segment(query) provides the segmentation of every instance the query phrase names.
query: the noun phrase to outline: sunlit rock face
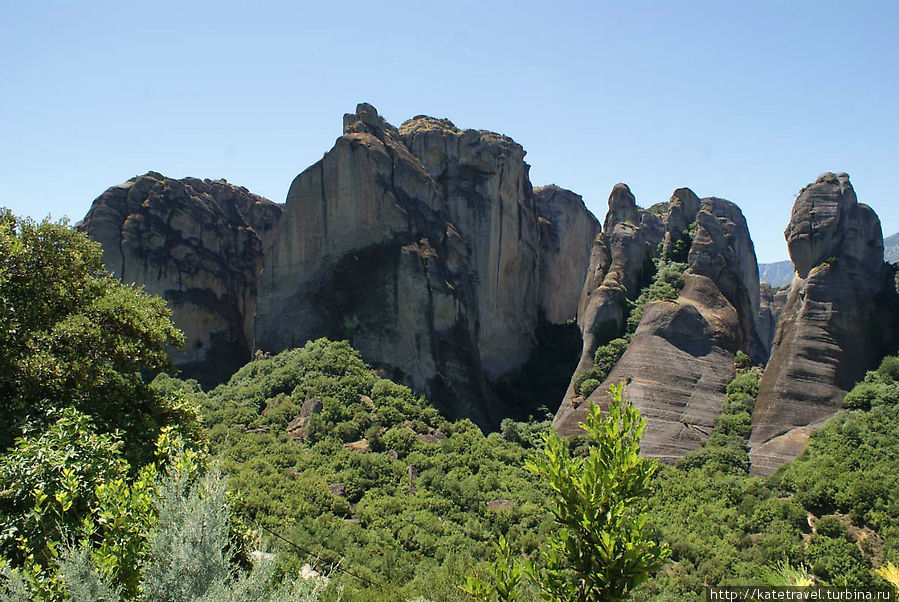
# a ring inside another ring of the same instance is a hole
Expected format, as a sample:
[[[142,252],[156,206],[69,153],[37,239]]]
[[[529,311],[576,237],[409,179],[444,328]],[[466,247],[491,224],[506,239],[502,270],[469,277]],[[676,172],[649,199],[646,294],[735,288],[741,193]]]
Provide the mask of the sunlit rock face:
[[[524,150],[510,138],[490,132],[458,129],[450,121],[419,116],[396,128],[381,118],[373,107],[363,104],[344,118],[344,132],[324,158],[300,174],[290,187],[278,238],[266,259],[260,282],[255,344],[262,350],[278,351],[320,336],[349,339],[367,360],[406,382],[454,415],[471,417],[483,424],[494,424],[506,411],[490,392],[489,381],[522,365],[534,348],[539,315],[553,319],[571,318],[587,265],[588,250],[598,226],[585,207],[562,194],[539,201],[530,184]]]
[[[796,200],[785,235],[796,272],[785,305],[781,311],[769,361],[761,382],[759,397],[753,416],[750,443],[753,472],[767,474],[803,452],[811,431],[841,408],[844,395],[883,355],[893,336],[897,303],[892,268],[884,263],[882,234],[879,219],[871,208],[858,202],[847,174],[826,173],[803,189]]]
[[[540,304],[548,321],[554,324],[560,324],[577,317],[579,297],[589,265],[593,243],[600,230],[600,224],[587,209],[580,195],[553,185],[535,189],[539,217],[540,251]]]
[[[627,348],[606,379],[587,399],[575,393],[576,372],[553,426],[562,435],[578,434],[590,400],[605,406],[610,384],[626,383],[626,393],[648,421],[641,449],[644,454],[670,462],[697,448],[707,436],[724,402],[726,384],[734,377],[733,355],[741,350],[763,361],[767,353],[760,334],[759,284],[756,257],[743,214],[735,204],[719,198],[699,199],[690,189],[678,189],[658,214],[639,209],[626,186],[618,185],[612,190],[604,231],[597,239],[581,302],[580,324],[584,334],[584,347],[578,371],[591,369],[596,348],[611,336],[622,334],[626,299],[634,300],[651,275],[652,259],[660,249],[670,249],[678,241],[687,246],[684,285],[676,300],[649,302]]]
[[[186,334],[184,348],[171,350],[174,361],[185,377],[195,378],[208,387],[221,382],[251,358],[252,350],[257,278],[262,266],[264,252],[276,235],[282,206],[221,180],[173,179],[151,172],[109,189],[96,199],[85,218],[77,227],[102,244],[104,264],[111,272],[125,282],[141,284],[148,292],[162,296],[172,309],[174,324]]]

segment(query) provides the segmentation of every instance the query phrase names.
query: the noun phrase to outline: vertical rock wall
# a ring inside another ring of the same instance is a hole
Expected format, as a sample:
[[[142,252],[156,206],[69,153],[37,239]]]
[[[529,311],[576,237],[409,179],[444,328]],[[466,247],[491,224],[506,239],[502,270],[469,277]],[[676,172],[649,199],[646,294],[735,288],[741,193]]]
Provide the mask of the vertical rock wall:
[[[455,415],[468,416],[484,424],[494,423],[505,413],[491,393],[489,381],[522,365],[534,348],[540,312],[568,319],[580,285],[573,289],[543,287],[541,276],[567,282],[583,281],[588,246],[598,226],[582,204],[547,198],[545,221],[557,234],[565,255],[540,255],[549,238],[541,238],[538,203],[530,183],[523,149],[510,138],[486,131],[460,130],[449,121],[419,116],[396,128],[382,119],[373,107],[363,104],[344,119],[344,133],[321,161],[301,173],[291,186],[279,234],[260,278],[256,333],[257,347],[275,352],[320,336],[350,339],[368,361],[393,372]]]

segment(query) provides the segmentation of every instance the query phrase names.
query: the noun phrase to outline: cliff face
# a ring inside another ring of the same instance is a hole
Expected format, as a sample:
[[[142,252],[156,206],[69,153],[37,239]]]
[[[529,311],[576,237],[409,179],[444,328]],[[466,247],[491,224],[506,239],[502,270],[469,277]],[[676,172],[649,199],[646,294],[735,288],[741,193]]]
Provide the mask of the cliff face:
[[[593,244],[600,231],[600,224],[587,209],[581,196],[553,185],[535,189],[538,213],[540,249],[540,305],[548,322],[559,325],[578,316],[578,294],[582,288],[589,265]]]
[[[897,301],[890,268],[884,263],[882,234],[879,219],[871,208],[859,203],[847,175],[827,173],[802,190],[793,207],[790,223],[785,232],[790,254],[796,270],[774,339],[771,357],[761,381],[759,397],[753,416],[750,442],[753,471],[766,475],[804,450],[810,432],[839,409],[845,394],[880,358],[889,345],[894,326],[892,317]]]
[[[488,381],[522,365],[534,347],[539,313],[555,318],[570,318],[572,303],[564,297],[578,294],[540,278],[550,271],[564,282],[580,280],[595,222],[584,207],[564,197],[546,199],[545,233],[541,236],[538,202],[530,184],[523,149],[509,138],[486,131],[460,130],[448,121],[418,116],[397,129],[383,120],[372,106],[363,104],[344,119],[344,133],[322,160],[300,174],[291,185],[277,240],[266,260],[259,286],[255,344],[265,351],[279,351],[316,337],[349,338],[368,361],[388,369],[455,415],[469,416],[483,423],[494,423],[503,413],[490,392]],[[556,243],[565,253],[541,255],[541,249],[552,247],[550,230],[565,237]]]
[[[759,333],[766,355],[770,356],[771,349],[780,315],[786,304],[788,293],[787,289],[772,290],[770,282],[762,281],[760,284],[760,302],[758,316]]]
[[[733,357],[738,349],[764,360],[765,350],[759,332],[759,286],[756,258],[744,217],[735,204],[716,198],[700,199],[688,189],[676,190],[662,219],[637,212],[631,195],[627,204],[621,202],[623,190],[617,186],[610,201],[610,212],[602,238],[611,232],[628,233],[624,239],[611,237],[595,245],[594,260],[584,295],[587,300],[583,323],[585,345],[578,371],[591,366],[597,345],[609,337],[609,325],[619,325],[611,337],[622,333],[623,296],[635,297],[642,279],[646,286],[646,264],[660,240],[667,255],[680,253],[688,245],[682,289],[676,299],[648,303],[626,350],[601,385],[586,399],[575,392],[574,379],[553,424],[562,435],[577,433],[589,401],[605,404],[610,383],[626,382],[626,393],[648,420],[642,447],[643,453],[669,462],[698,447],[709,431],[725,399],[725,384],[734,376]],[[606,326],[598,326],[595,316],[607,316]]]
[[[172,309],[174,322],[186,335],[184,349],[171,351],[174,361],[186,377],[196,378],[206,386],[221,382],[250,358],[254,336],[253,328],[256,300],[256,279],[261,268],[264,250],[275,238],[281,206],[226,182],[188,178],[176,180],[151,172],[106,191],[96,199],[85,218],[77,227],[102,244],[104,264],[111,272],[124,281],[142,284],[147,291],[164,297]]]

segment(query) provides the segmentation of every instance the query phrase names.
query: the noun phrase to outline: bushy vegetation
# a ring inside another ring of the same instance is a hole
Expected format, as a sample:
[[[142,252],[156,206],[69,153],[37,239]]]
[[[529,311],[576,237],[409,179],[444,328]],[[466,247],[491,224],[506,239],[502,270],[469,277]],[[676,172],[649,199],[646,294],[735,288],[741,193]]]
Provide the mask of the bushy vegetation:
[[[544,438],[545,446],[527,461],[526,468],[540,477],[550,490],[550,505],[557,528],[551,533],[535,558],[524,560],[513,558],[506,539],[500,538],[490,580],[468,577],[464,590],[479,600],[521,600],[521,585],[530,583],[538,587],[546,599],[569,602],[614,601],[627,599],[632,590],[657,570],[668,554],[667,548],[649,535],[645,527],[646,499],[651,490],[651,479],[656,469],[656,462],[640,456],[640,445],[645,423],[637,410],[623,395],[623,385],[611,388],[607,416],[602,415],[599,406],[590,403],[583,428],[588,446],[583,456],[572,452],[570,446],[551,431]]]
[[[106,571],[127,590],[133,583],[139,560],[135,554],[146,531],[144,485],[156,469],[167,462],[169,443],[196,444],[203,435],[196,410],[183,396],[159,393],[148,386],[145,376],[170,365],[164,347],[182,340],[163,301],[114,280],[103,271],[100,246],[61,223],[31,222],[0,212],[0,404],[5,418],[0,433],[0,516],[0,550],[7,572],[14,571],[16,582],[33,598],[58,598],[64,595],[57,565],[64,542],[81,538],[97,555]]]
[[[449,422],[409,389],[374,375],[347,343],[320,340],[270,358],[260,358],[243,368],[228,382],[207,394],[192,392],[204,408],[212,446],[219,453],[222,468],[240,497],[239,510],[249,520],[316,552],[321,570],[340,562],[365,580],[339,574],[334,577],[348,595],[391,600],[418,594],[433,600],[457,600],[462,579],[478,561],[492,557],[493,544],[503,535],[517,553],[534,551],[553,522],[544,509],[545,494],[536,487],[536,477],[524,469],[524,460],[549,423],[537,427],[506,420],[502,432],[485,435],[469,420]],[[283,572],[295,571],[303,562],[316,560],[286,550],[281,559]],[[305,405],[311,412],[300,429],[296,420]]]
[[[653,301],[673,300],[677,299],[679,292],[683,287],[684,283],[683,274],[687,264],[664,259],[655,260],[656,268],[655,274],[650,284],[643,288],[636,300],[630,305],[629,312],[626,322],[626,331],[629,337],[635,332],[642,318],[645,307]]]
[[[72,407],[90,416],[101,433],[120,430],[128,457],[146,461],[161,426],[177,423],[193,428],[183,408],[167,397],[154,395],[142,377],[169,367],[166,345],[180,344],[184,338],[171,324],[170,313],[162,299],[148,295],[107,275],[102,264],[100,246],[62,223],[36,222],[15,217],[0,209],[0,410],[5,418],[0,426],[0,449],[8,448],[18,434],[39,432],[54,422],[63,408]]]
[[[634,596],[641,600],[700,599],[706,585],[769,582],[773,573],[795,572],[796,567],[807,567],[808,577],[817,583],[835,585],[885,585],[871,568],[899,560],[899,494],[895,458],[899,457],[899,406],[890,394],[867,396],[871,411],[851,410],[838,415],[813,434],[805,453],[766,479],[749,475],[745,444],[748,427],[748,416],[758,391],[758,369],[744,367],[728,387],[726,403],[704,448],[684,457],[675,467],[663,467],[659,472],[656,493],[651,502],[651,522],[673,551],[669,564]],[[886,358],[878,371],[871,372],[849,395],[858,396],[868,382],[885,385],[884,392],[898,383],[893,375],[897,358]]]
[[[584,370],[577,374],[574,380],[574,389],[577,394],[587,397],[605,381],[614,366],[623,355],[642,318],[645,307],[652,301],[675,300],[684,284],[683,272],[687,268],[685,264],[657,258],[654,263],[653,278],[634,301],[625,300],[625,332],[623,337],[611,338],[614,334],[607,334],[610,329],[614,330],[614,323],[604,322],[601,327],[604,335],[611,339],[598,347],[594,355],[594,364],[590,369]],[[607,339],[598,335],[599,340]]]
[[[63,224],[22,220],[0,213],[0,403],[7,419],[0,431],[0,600],[418,600],[460,600],[467,576],[489,587],[473,592],[485,599],[535,600],[544,594],[560,599],[614,599],[629,594],[636,600],[699,599],[705,586],[751,582],[880,585],[895,579],[899,553],[899,358],[888,357],[845,397],[846,409],[814,433],[804,454],[766,479],[750,475],[747,442],[761,371],[738,353],[722,410],[702,447],[656,472],[636,454],[642,427],[634,412],[613,394],[609,414],[590,409],[586,439],[559,440],[549,433],[548,420],[502,421],[501,432],[485,434],[468,420],[451,421],[405,387],[376,375],[346,342],[314,341],[272,357],[261,355],[212,392],[162,373],[168,365],[164,347],[181,341],[162,302],[103,274],[99,247]],[[631,316],[652,300],[672,298],[683,284],[683,265],[665,259],[635,304]],[[599,386],[626,348],[632,329],[621,338],[609,337],[596,353],[594,371],[577,383],[583,392]],[[278,550],[276,562],[252,561],[251,549],[267,545]],[[331,582],[297,579],[306,563],[331,576]],[[594,570],[610,557],[627,560],[624,572]],[[630,592],[662,560],[664,545],[671,554],[656,576]],[[546,356],[550,366],[566,354],[560,348]]]

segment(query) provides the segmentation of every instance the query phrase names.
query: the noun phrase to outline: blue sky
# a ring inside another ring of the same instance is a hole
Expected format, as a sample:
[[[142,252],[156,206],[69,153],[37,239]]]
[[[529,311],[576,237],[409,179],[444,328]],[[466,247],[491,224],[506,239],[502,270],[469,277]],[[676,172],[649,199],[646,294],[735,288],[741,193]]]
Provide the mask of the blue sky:
[[[501,2],[237,2],[153,3],[0,0],[0,204],[26,215],[80,218],[103,189],[151,169],[173,177],[220,177],[282,202],[292,179],[331,147],[341,128],[341,117],[361,101],[371,102],[394,125],[419,113],[451,118],[458,126],[495,130],[511,136],[526,148],[534,185],[554,183],[580,193],[601,220],[605,214],[608,194],[615,182],[628,182],[642,206],[665,200],[676,187],[689,186],[701,196],[721,196],[737,202],[747,216],[760,261],[786,259],[783,233],[796,192],[823,171],[849,171],[860,200],[876,208],[887,235],[899,228],[899,2]]]

